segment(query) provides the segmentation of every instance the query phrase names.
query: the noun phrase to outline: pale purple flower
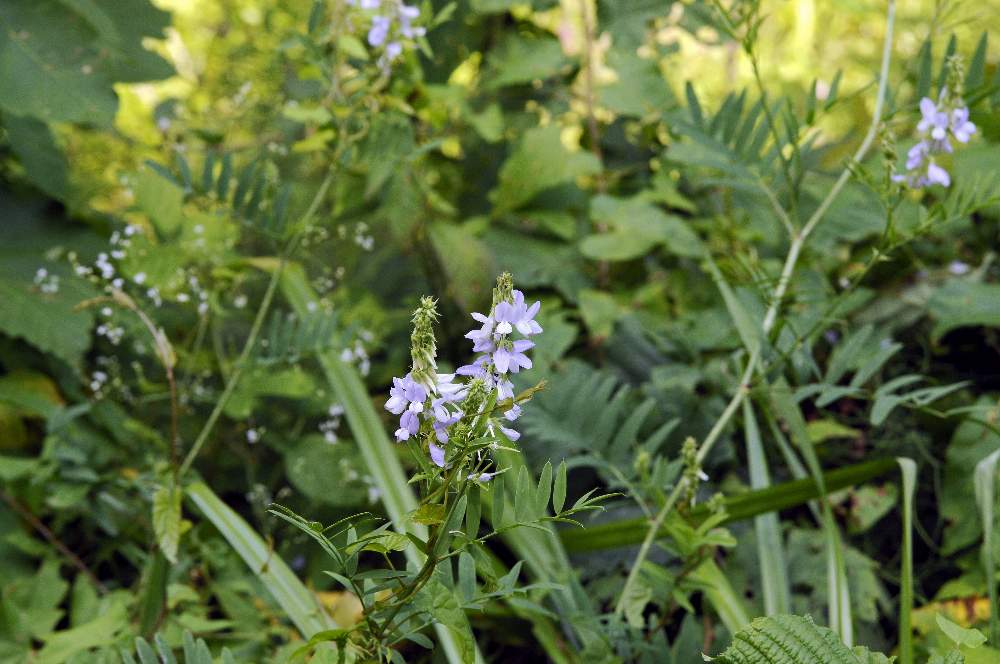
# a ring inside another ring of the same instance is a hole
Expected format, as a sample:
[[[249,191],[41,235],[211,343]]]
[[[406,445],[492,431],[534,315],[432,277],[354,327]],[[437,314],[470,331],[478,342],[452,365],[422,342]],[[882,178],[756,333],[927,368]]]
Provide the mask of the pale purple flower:
[[[486,365],[489,360],[489,355],[482,355],[477,358],[470,364],[459,367],[456,371],[457,374],[467,376],[474,378],[490,378],[486,369]]]
[[[927,184],[939,184],[945,187],[950,186],[950,177],[946,170],[931,161],[928,165],[926,180]]]
[[[441,468],[445,468],[445,450],[434,443],[430,443],[429,448],[430,456],[434,464]]]
[[[372,25],[367,38],[370,45],[374,47],[381,46],[387,38],[391,23],[389,17],[377,15],[372,18]]]
[[[948,131],[949,123],[948,113],[939,109],[938,107],[930,98],[924,97],[919,104],[922,118],[917,127],[920,132],[929,132],[931,136],[934,140],[940,141],[945,139]]]
[[[427,398],[427,390],[413,379],[410,373],[403,378],[393,378],[393,386],[390,390],[390,396],[385,405],[386,410],[400,416],[400,427],[395,433],[397,441],[407,440],[411,435],[416,435],[419,430],[419,419],[416,415],[424,411],[424,403]]]
[[[505,378],[500,378],[496,384],[499,399],[511,399],[514,397],[513,388],[513,383],[509,380]]]
[[[387,44],[385,50],[385,56],[390,62],[398,57],[402,52],[403,48],[401,43],[397,41],[392,41]]]
[[[976,131],[976,127],[969,119],[969,111],[967,107],[963,107],[952,110],[951,123],[951,131],[955,138],[961,143],[967,143]]]
[[[510,428],[505,427],[501,425],[498,425],[501,431],[511,442],[516,441],[520,438],[521,434],[515,430]]]
[[[396,440],[400,442],[407,440],[410,436],[415,435],[419,432],[419,420],[416,413],[411,410],[406,410],[402,415],[400,421],[400,427],[395,433]]]
[[[968,273],[971,268],[967,263],[960,261],[956,260],[951,262],[948,267],[948,271],[952,274],[958,276],[964,275]]]
[[[504,417],[509,421],[513,422],[521,416],[522,410],[518,404],[514,404],[511,408],[504,413]]]
[[[360,7],[366,10],[370,10],[379,9],[381,2],[381,0],[360,0]]]
[[[513,342],[510,348],[499,348],[493,354],[493,362],[497,372],[502,374],[519,372],[521,368],[528,369],[532,368],[532,362],[524,352],[535,346],[533,342],[521,339]]]
[[[494,474],[489,472],[479,473],[478,477],[475,473],[470,473],[467,477],[468,480],[472,480],[484,483],[489,481],[493,478]]]

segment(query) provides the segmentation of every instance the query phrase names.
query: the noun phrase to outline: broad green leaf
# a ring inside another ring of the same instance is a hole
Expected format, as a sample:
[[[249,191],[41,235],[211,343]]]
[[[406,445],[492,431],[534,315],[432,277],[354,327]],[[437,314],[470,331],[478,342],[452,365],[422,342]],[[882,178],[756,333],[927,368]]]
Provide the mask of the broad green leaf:
[[[587,289],[580,291],[579,300],[580,313],[586,326],[590,331],[592,336],[602,340],[611,336],[615,323],[623,313],[622,309],[610,294],[600,291]]]
[[[47,194],[62,201],[68,197],[68,165],[61,149],[57,145],[47,124],[31,117],[21,117],[7,113],[2,117],[2,126],[7,132],[7,137],[29,180]]]
[[[677,102],[655,59],[645,59],[638,56],[632,51],[612,49],[608,55],[608,66],[615,71],[616,78],[614,82],[599,87],[597,96],[599,104],[621,115],[641,117],[653,116],[658,117],[667,110],[676,106]]]
[[[102,67],[99,51],[94,46],[97,34],[83,19],[51,0],[5,0],[0,6],[0,108],[7,112],[36,118],[44,122],[75,122],[111,127],[117,104],[110,80]]]
[[[495,271],[492,255],[483,243],[464,226],[444,221],[430,223],[429,230],[429,237],[434,250],[447,278],[446,293],[452,297],[463,310],[472,311],[489,299],[490,287]]]
[[[128,622],[125,605],[119,601],[114,601],[106,611],[93,620],[82,625],[54,633],[45,639],[45,645],[38,652],[34,661],[38,664],[61,664],[69,660],[78,653],[94,648],[112,645],[122,631],[128,628]]]
[[[986,642],[986,638],[979,630],[972,628],[964,628],[949,620],[941,614],[937,614],[936,621],[939,627],[956,645],[971,648],[977,648],[981,646]]]
[[[74,308],[82,298],[90,295],[92,291],[77,284],[69,277],[62,279],[59,291],[53,294],[42,294],[29,284],[0,277],[0,301],[4,302],[0,310],[0,332],[11,336],[23,338],[36,348],[51,354],[72,366],[78,366],[83,355],[90,346],[90,331],[93,325],[93,312],[88,309],[79,310]]]
[[[173,564],[177,564],[177,555],[181,532],[181,505],[182,491],[171,483],[169,486],[160,486],[154,494],[152,502],[152,521],[159,548],[165,557]]]
[[[339,441],[332,445],[319,434],[307,435],[284,453],[284,465],[290,484],[312,502],[323,504],[347,507],[366,503],[368,495],[368,487],[362,479],[364,464],[356,447],[349,441]]]
[[[543,80],[556,75],[567,61],[559,42],[551,37],[541,37],[523,36],[511,31],[500,45],[491,51],[488,59],[490,72],[490,76],[484,80],[488,89],[494,89],[510,85],[527,84],[537,79]]]
[[[939,340],[949,331],[958,328],[972,326],[1000,327],[1000,284],[988,284],[958,279],[952,279],[934,293],[928,303],[928,310],[935,323],[932,333],[933,340]]]
[[[975,502],[975,485],[970,480],[970,473],[981,461],[1000,449],[1000,435],[992,428],[978,422],[993,423],[1000,414],[1000,407],[995,400],[983,397],[975,403],[976,409],[956,429],[946,450],[942,486],[939,501],[939,510],[945,525],[942,546],[942,554],[949,555],[973,544],[982,534],[980,519],[970,518],[969,509]]]
[[[555,124],[526,131],[514,151],[500,169],[498,186],[489,194],[495,206],[495,214],[502,214],[514,210],[531,201],[535,196],[549,188],[572,181],[577,177],[597,174],[602,166],[593,154],[579,150],[570,153],[561,142],[560,128]]]
[[[620,199],[601,194],[591,201],[591,218],[594,223],[607,225],[609,232],[590,235],[581,241],[581,250],[584,255],[595,260],[608,260],[612,261],[629,260],[643,256],[656,247],[663,246],[670,252],[680,256],[697,257],[704,255],[704,249],[700,239],[680,218],[669,214],[640,197]]]
[[[423,609],[429,613],[435,623],[444,626],[452,635],[458,646],[458,662],[476,662],[476,644],[464,613],[455,591],[447,586],[438,578],[433,578],[421,591],[418,595],[416,601]],[[436,577],[442,576],[438,572],[444,570],[439,567],[435,573]]]
[[[179,229],[183,221],[182,210],[184,192],[177,184],[165,178],[152,168],[147,167],[140,170],[136,177],[134,189],[135,200],[138,208],[148,215],[160,233],[166,235],[171,235]]]

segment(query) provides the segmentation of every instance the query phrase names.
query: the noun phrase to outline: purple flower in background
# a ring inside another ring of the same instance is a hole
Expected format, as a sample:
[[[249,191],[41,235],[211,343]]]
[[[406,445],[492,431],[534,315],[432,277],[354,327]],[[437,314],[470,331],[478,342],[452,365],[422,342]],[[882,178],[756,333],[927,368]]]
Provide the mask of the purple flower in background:
[[[930,98],[924,97],[919,104],[922,118],[917,127],[920,132],[930,132],[931,137],[935,140],[940,141],[946,138],[949,125],[948,113],[944,111],[939,110],[938,107]]]
[[[926,184],[939,184],[945,187],[950,186],[950,177],[945,169],[930,161],[928,165],[926,179]]]
[[[957,100],[946,97],[942,90],[941,100],[937,104],[925,96],[920,102],[921,119],[916,127],[923,137],[907,152],[906,173],[898,173],[891,175],[894,182],[904,182],[915,189],[937,184],[946,187],[950,186],[951,180],[948,171],[934,160],[934,155],[954,152],[949,136],[961,143],[967,143],[976,131],[976,127],[969,119],[969,111],[967,107],[955,105]]]
[[[516,441],[520,438],[521,434],[515,430],[510,428],[505,427],[499,424],[498,427],[508,439],[512,441]]]
[[[402,52],[403,48],[401,43],[397,41],[393,41],[386,44],[385,56],[390,62],[398,57]]]
[[[372,20],[372,25],[367,38],[370,45],[374,47],[381,46],[386,40],[391,24],[390,18],[385,16],[375,15]]]
[[[951,123],[951,130],[956,140],[962,143],[967,143],[976,131],[976,127],[969,119],[969,111],[967,107],[963,107],[952,110]]]
[[[365,10],[370,10],[379,9],[381,2],[381,0],[360,0],[360,7]]]

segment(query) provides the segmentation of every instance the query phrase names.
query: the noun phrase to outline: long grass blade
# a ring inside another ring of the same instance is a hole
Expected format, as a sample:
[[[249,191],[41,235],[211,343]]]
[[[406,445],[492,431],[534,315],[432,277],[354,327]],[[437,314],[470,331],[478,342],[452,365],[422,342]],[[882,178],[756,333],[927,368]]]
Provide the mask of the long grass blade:
[[[839,634],[846,645],[853,646],[853,624],[842,537],[826,497],[828,491],[825,485],[822,469],[807,430],[805,420],[798,405],[793,398],[787,382],[782,378],[770,386],[768,393],[775,414],[785,422],[792,440],[804,458],[807,467],[820,492],[821,504],[821,525],[823,529],[827,548],[827,574],[830,627]]]
[[[1000,450],[996,450],[977,464],[974,477],[976,501],[980,511],[983,534],[981,557],[988,588],[990,607],[990,631],[991,643],[1000,643],[1000,607],[997,600],[996,563],[993,553],[994,507],[996,500],[996,480],[998,465],[1000,461]]]
[[[750,618],[740,596],[733,588],[726,576],[713,560],[709,558],[704,561],[691,573],[689,578],[701,586],[705,597],[713,607],[730,634],[734,634],[750,622]]]
[[[790,596],[782,535],[777,513],[772,511],[756,516],[754,519],[763,598],[766,615],[775,615],[790,612]],[[750,401],[744,400],[743,408],[746,450],[751,486],[755,489],[762,489],[770,486],[769,472],[757,421]]]
[[[912,621],[913,593],[912,526],[913,522],[913,501],[915,489],[917,469],[916,463],[911,458],[897,458],[902,477],[903,519],[903,544],[900,579],[899,650],[900,664],[913,664]]]
[[[765,488],[726,498],[723,503],[727,516],[723,523],[745,520],[766,513],[790,508],[805,504],[819,497],[820,492],[815,481],[809,478],[781,483]],[[560,529],[559,536],[568,553],[576,553],[611,549],[639,544],[642,540],[648,527],[648,519],[639,517],[617,520],[602,524],[590,525],[585,529]],[[823,473],[824,483],[828,491],[835,491],[866,482],[889,473],[896,468],[896,463],[891,457],[856,464]],[[703,503],[691,509],[690,518],[697,523],[707,517],[709,512]],[[664,528],[658,536],[666,537],[668,531]]]
[[[187,496],[223,536],[268,590],[306,640],[320,631],[337,628],[335,621],[325,613],[315,597],[301,582],[284,562],[240,516],[230,508],[204,483],[198,481],[188,486],[186,492]]]

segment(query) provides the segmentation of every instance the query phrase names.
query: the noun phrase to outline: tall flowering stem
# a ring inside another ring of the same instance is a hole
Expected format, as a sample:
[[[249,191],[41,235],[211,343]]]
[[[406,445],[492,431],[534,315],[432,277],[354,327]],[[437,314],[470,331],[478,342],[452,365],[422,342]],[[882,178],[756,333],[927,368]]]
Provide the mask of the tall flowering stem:
[[[529,338],[543,331],[535,319],[540,307],[539,301],[528,306],[521,291],[514,289],[511,274],[505,273],[498,278],[489,312],[470,314],[481,326],[464,335],[473,343],[473,352],[479,354],[472,362],[449,374],[438,373],[434,327],[438,319],[435,300],[425,296],[414,313],[411,340],[412,367],[407,375],[395,378],[385,408],[401,418],[395,436],[397,441],[411,441],[426,450],[431,462],[439,468],[450,468],[452,464],[466,465],[472,471],[468,477],[487,482],[492,476],[486,450],[519,440],[520,434],[511,425],[521,414],[521,403],[530,397],[516,398],[510,375],[533,367],[528,353],[535,345]],[[488,444],[472,443],[484,439]]]

